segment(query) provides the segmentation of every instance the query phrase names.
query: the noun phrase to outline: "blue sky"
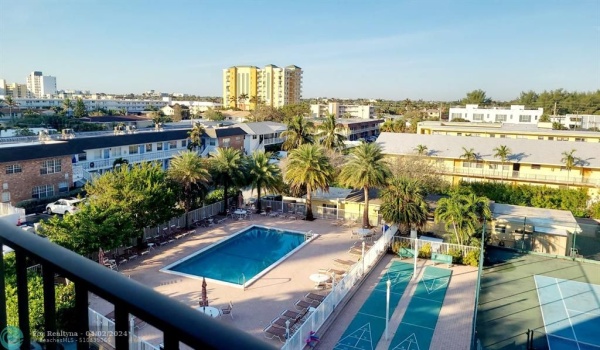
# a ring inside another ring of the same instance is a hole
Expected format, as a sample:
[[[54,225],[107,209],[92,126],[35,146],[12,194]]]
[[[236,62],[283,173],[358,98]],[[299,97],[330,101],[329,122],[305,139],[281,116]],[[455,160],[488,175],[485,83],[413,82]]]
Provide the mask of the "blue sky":
[[[480,88],[493,98],[501,100],[516,98],[520,91],[564,88],[570,90],[587,91],[600,89],[600,0],[423,0],[419,1],[397,0],[283,0],[211,1],[189,0],[152,1],[132,0],[0,0],[0,78],[23,83],[32,70],[41,70],[44,74],[56,76],[58,89],[80,89],[111,93],[139,93],[152,89],[164,92],[181,92],[206,96],[221,96],[222,69],[234,65],[296,65],[303,68],[303,97],[315,97],[453,100],[463,97],[467,91]]]

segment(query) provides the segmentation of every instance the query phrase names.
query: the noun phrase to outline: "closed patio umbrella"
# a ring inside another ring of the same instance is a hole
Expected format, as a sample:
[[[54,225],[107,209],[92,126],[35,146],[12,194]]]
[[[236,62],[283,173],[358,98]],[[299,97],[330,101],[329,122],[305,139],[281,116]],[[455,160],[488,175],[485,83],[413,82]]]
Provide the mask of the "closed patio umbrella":
[[[99,257],[99,262],[100,264],[104,264],[105,256],[104,257],[104,252],[101,247],[100,249],[99,247],[98,259]]]
[[[203,276],[202,289],[202,296],[201,294],[202,302],[201,300],[203,308],[208,306],[207,289],[207,284],[204,277]]]
[[[242,208],[244,203],[243,204],[244,200],[243,195],[241,191],[239,192],[238,201],[238,208]]]

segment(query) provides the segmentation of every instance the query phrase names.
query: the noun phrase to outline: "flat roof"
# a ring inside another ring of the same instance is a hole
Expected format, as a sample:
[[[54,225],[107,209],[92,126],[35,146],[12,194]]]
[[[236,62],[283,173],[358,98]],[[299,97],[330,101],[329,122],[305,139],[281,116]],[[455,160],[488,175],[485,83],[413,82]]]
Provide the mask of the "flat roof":
[[[427,121],[417,123],[419,126],[432,128],[436,130],[455,130],[479,132],[502,133],[506,132],[507,133],[518,131],[524,134],[535,134],[544,133],[544,134],[577,136],[581,135],[586,136],[596,137],[600,138],[600,132],[581,130],[556,130],[549,128],[541,127],[536,124],[499,123],[460,122],[449,122]]]
[[[494,220],[498,222],[523,222],[523,225],[533,226],[535,232],[542,232],[555,235],[567,236],[567,232],[581,231],[581,230],[576,220],[570,211],[552,209],[529,207],[505,204],[494,203],[491,207]]]

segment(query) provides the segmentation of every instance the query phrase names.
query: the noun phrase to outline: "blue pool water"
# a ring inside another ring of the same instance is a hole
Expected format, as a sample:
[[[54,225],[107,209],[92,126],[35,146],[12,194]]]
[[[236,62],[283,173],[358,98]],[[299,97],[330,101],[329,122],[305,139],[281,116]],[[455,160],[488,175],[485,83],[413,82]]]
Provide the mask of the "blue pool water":
[[[222,241],[189,256],[172,265],[165,267],[162,271],[181,274],[190,276],[204,277],[237,285],[249,284],[254,279],[265,273],[284,257],[300,247],[305,241],[305,234],[298,232],[294,232],[254,225],[247,228]]]

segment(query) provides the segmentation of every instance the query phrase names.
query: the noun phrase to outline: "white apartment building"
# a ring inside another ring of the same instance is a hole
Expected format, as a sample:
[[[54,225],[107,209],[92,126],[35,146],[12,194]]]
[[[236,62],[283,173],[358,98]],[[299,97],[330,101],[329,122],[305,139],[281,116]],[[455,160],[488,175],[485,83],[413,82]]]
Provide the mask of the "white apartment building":
[[[451,107],[449,111],[449,121],[453,121],[453,119],[460,118],[465,119],[471,122],[488,122],[526,124],[537,124],[543,112],[543,108],[533,109],[525,109],[525,105],[511,105],[510,108],[501,107],[481,108],[476,104],[468,104],[464,107]]]
[[[375,119],[375,107],[371,105],[344,105],[337,102],[330,102],[327,104],[314,104],[310,106],[312,118],[322,118],[329,114],[333,114],[339,118],[346,116],[354,118],[365,119]]]
[[[151,100],[142,100],[98,99],[82,99],[88,111],[93,111],[99,109],[121,110],[124,109],[129,113],[138,113],[148,109],[152,106],[157,108],[161,108],[169,104],[169,101]],[[62,107],[64,99],[56,98],[17,98],[15,100],[21,108],[30,109],[48,109],[54,107]]]
[[[55,95],[57,91],[56,77],[50,76],[44,76],[41,71],[34,71],[27,76],[26,81],[27,89],[29,96],[34,97],[40,98]]]
[[[551,122],[557,122],[565,126],[570,129],[577,129],[581,128],[583,129],[596,128],[600,128],[600,115],[593,115],[571,114],[565,114],[567,115],[551,116],[550,118]]]

